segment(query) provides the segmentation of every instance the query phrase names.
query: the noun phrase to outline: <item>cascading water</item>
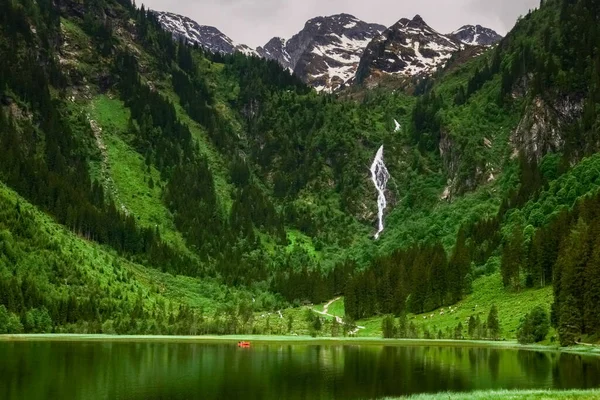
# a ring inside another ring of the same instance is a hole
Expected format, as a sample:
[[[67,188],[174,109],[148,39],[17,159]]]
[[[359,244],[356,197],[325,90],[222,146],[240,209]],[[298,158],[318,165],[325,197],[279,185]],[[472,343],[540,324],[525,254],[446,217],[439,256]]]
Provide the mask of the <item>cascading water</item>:
[[[394,120],[395,126],[394,132],[398,132],[401,131],[402,127],[400,123],[396,120]]]
[[[377,240],[384,229],[384,211],[387,206],[387,201],[385,196],[385,192],[390,175],[385,164],[383,155],[384,151],[384,146],[382,145],[378,151],[371,167],[372,180],[378,192],[378,198],[377,202],[378,206],[378,218],[379,222],[378,231],[375,235],[375,239]]]

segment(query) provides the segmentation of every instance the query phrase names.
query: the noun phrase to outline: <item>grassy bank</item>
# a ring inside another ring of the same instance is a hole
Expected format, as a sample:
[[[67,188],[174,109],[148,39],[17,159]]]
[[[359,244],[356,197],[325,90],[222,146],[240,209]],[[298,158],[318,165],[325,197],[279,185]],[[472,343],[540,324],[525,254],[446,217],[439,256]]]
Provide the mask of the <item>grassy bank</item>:
[[[291,336],[247,335],[201,336],[167,336],[137,335],[110,335],[78,334],[19,334],[17,335],[0,335],[0,342],[70,341],[78,342],[175,342],[221,344],[236,343],[240,341],[249,341],[255,344],[285,344],[296,345],[300,344],[317,345],[383,346],[438,347],[487,348],[526,350],[535,351],[555,351],[593,355],[600,355],[600,346],[578,346],[566,348],[547,345],[521,345],[515,341],[438,340],[410,339],[390,339],[359,337],[327,337]]]
[[[425,394],[399,398],[398,400],[410,399],[411,400],[436,400],[440,399],[449,400],[492,400],[496,399],[507,400],[515,399],[524,400],[553,400],[596,399],[600,398],[600,391],[590,390],[581,391],[577,390],[560,391],[556,390],[540,390],[518,391],[501,390],[499,391],[481,391],[469,393],[449,393]],[[393,400],[392,397],[386,400]]]

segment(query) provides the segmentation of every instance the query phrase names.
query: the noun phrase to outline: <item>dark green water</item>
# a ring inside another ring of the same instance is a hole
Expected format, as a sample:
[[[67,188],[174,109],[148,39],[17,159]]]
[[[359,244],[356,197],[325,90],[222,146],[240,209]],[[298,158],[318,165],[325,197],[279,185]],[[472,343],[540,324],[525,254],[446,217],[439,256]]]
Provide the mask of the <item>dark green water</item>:
[[[427,392],[497,389],[555,388],[560,389],[600,387],[600,358],[566,354],[497,349],[439,347],[322,346],[286,345],[257,345],[250,349],[239,349],[234,345],[131,343],[0,342],[0,399],[205,399],[367,399]]]

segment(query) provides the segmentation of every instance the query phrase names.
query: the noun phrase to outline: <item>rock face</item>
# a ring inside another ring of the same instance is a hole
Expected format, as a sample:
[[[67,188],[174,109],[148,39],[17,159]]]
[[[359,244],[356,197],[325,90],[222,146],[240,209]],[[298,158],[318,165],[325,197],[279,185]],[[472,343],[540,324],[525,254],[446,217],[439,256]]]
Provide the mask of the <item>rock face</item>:
[[[468,45],[481,46],[491,46],[499,42],[503,37],[493,30],[488,28],[483,27],[480,25],[466,25],[448,35],[446,35],[458,41]]]
[[[370,77],[375,77],[387,74],[411,76],[430,74],[442,66],[451,58],[452,54],[462,49],[465,45],[457,39],[441,34],[430,27],[418,14],[411,20],[404,18],[388,29],[372,41],[367,47],[360,62],[356,77],[358,83],[362,83]]]
[[[519,151],[523,151],[528,158],[540,162],[545,155],[551,152],[558,152],[562,151],[565,141],[562,135],[564,128],[578,120],[581,116],[583,112],[583,100],[569,97],[560,97],[551,102],[546,101],[538,95],[530,104],[518,126],[512,135],[511,140],[516,156]]]
[[[227,36],[214,27],[201,25],[187,17],[172,13],[155,11],[159,21],[165,30],[170,31],[176,39],[181,39],[193,44],[197,44],[209,51],[215,53],[232,54],[238,51],[248,55],[256,55],[256,51],[245,45],[237,44]]]
[[[293,71],[291,57],[287,51],[286,40],[279,37],[275,37],[268,42],[264,47],[258,47],[257,52],[261,57],[279,62],[282,66]]]
[[[277,38],[272,39],[263,47],[256,49],[260,56],[278,61],[285,67],[291,70],[307,83],[319,90],[334,91],[354,77],[359,64],[362,53],[372,39],[380,35],[386,29],[382,25],[367,23],[347,14],[340,14],[326,17],[319,17],[309,20],[301,31],[288,40]]]
[[[481,26],[465,26],[449,35],[440,34],[428,25],[417,15],[411,20],[404,18],[387,30],[383,25],[364,22],[349,14],[342,14],[314,18],[308,21],[302,30],[288,40],[276,36],[262,47],[255,50],[235,42],[216,28],[199,24],[187,17],[167,12],[155,12],[162,26],[176,37],[198,45],[214,53],[230,54],[240,52],[276,61],[319,91],[332,92],[356,82],[361,83],[372,77],[376,78],[383,75],[414,76],[431,74],[446,63],[455,52],[464,49],[480,49],[481,51],[462,52],[468,57],[480,54],[488,46],[498,42],[502,37],[492,30]]]

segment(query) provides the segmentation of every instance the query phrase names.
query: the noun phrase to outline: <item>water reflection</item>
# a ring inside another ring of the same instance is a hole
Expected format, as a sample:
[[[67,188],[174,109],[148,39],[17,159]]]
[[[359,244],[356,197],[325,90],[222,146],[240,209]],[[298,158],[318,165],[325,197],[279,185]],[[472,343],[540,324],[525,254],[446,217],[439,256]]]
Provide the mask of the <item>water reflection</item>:
[[[462,391],[507,388],[587,388],[600,386],[600,359],[564,354],[478,348],[425,347],[310,346],[266,345],[242,350],[230,345],[133,343],[0,343],[0,399],[219,399],[353,399],[403,395],[423,392]]]

